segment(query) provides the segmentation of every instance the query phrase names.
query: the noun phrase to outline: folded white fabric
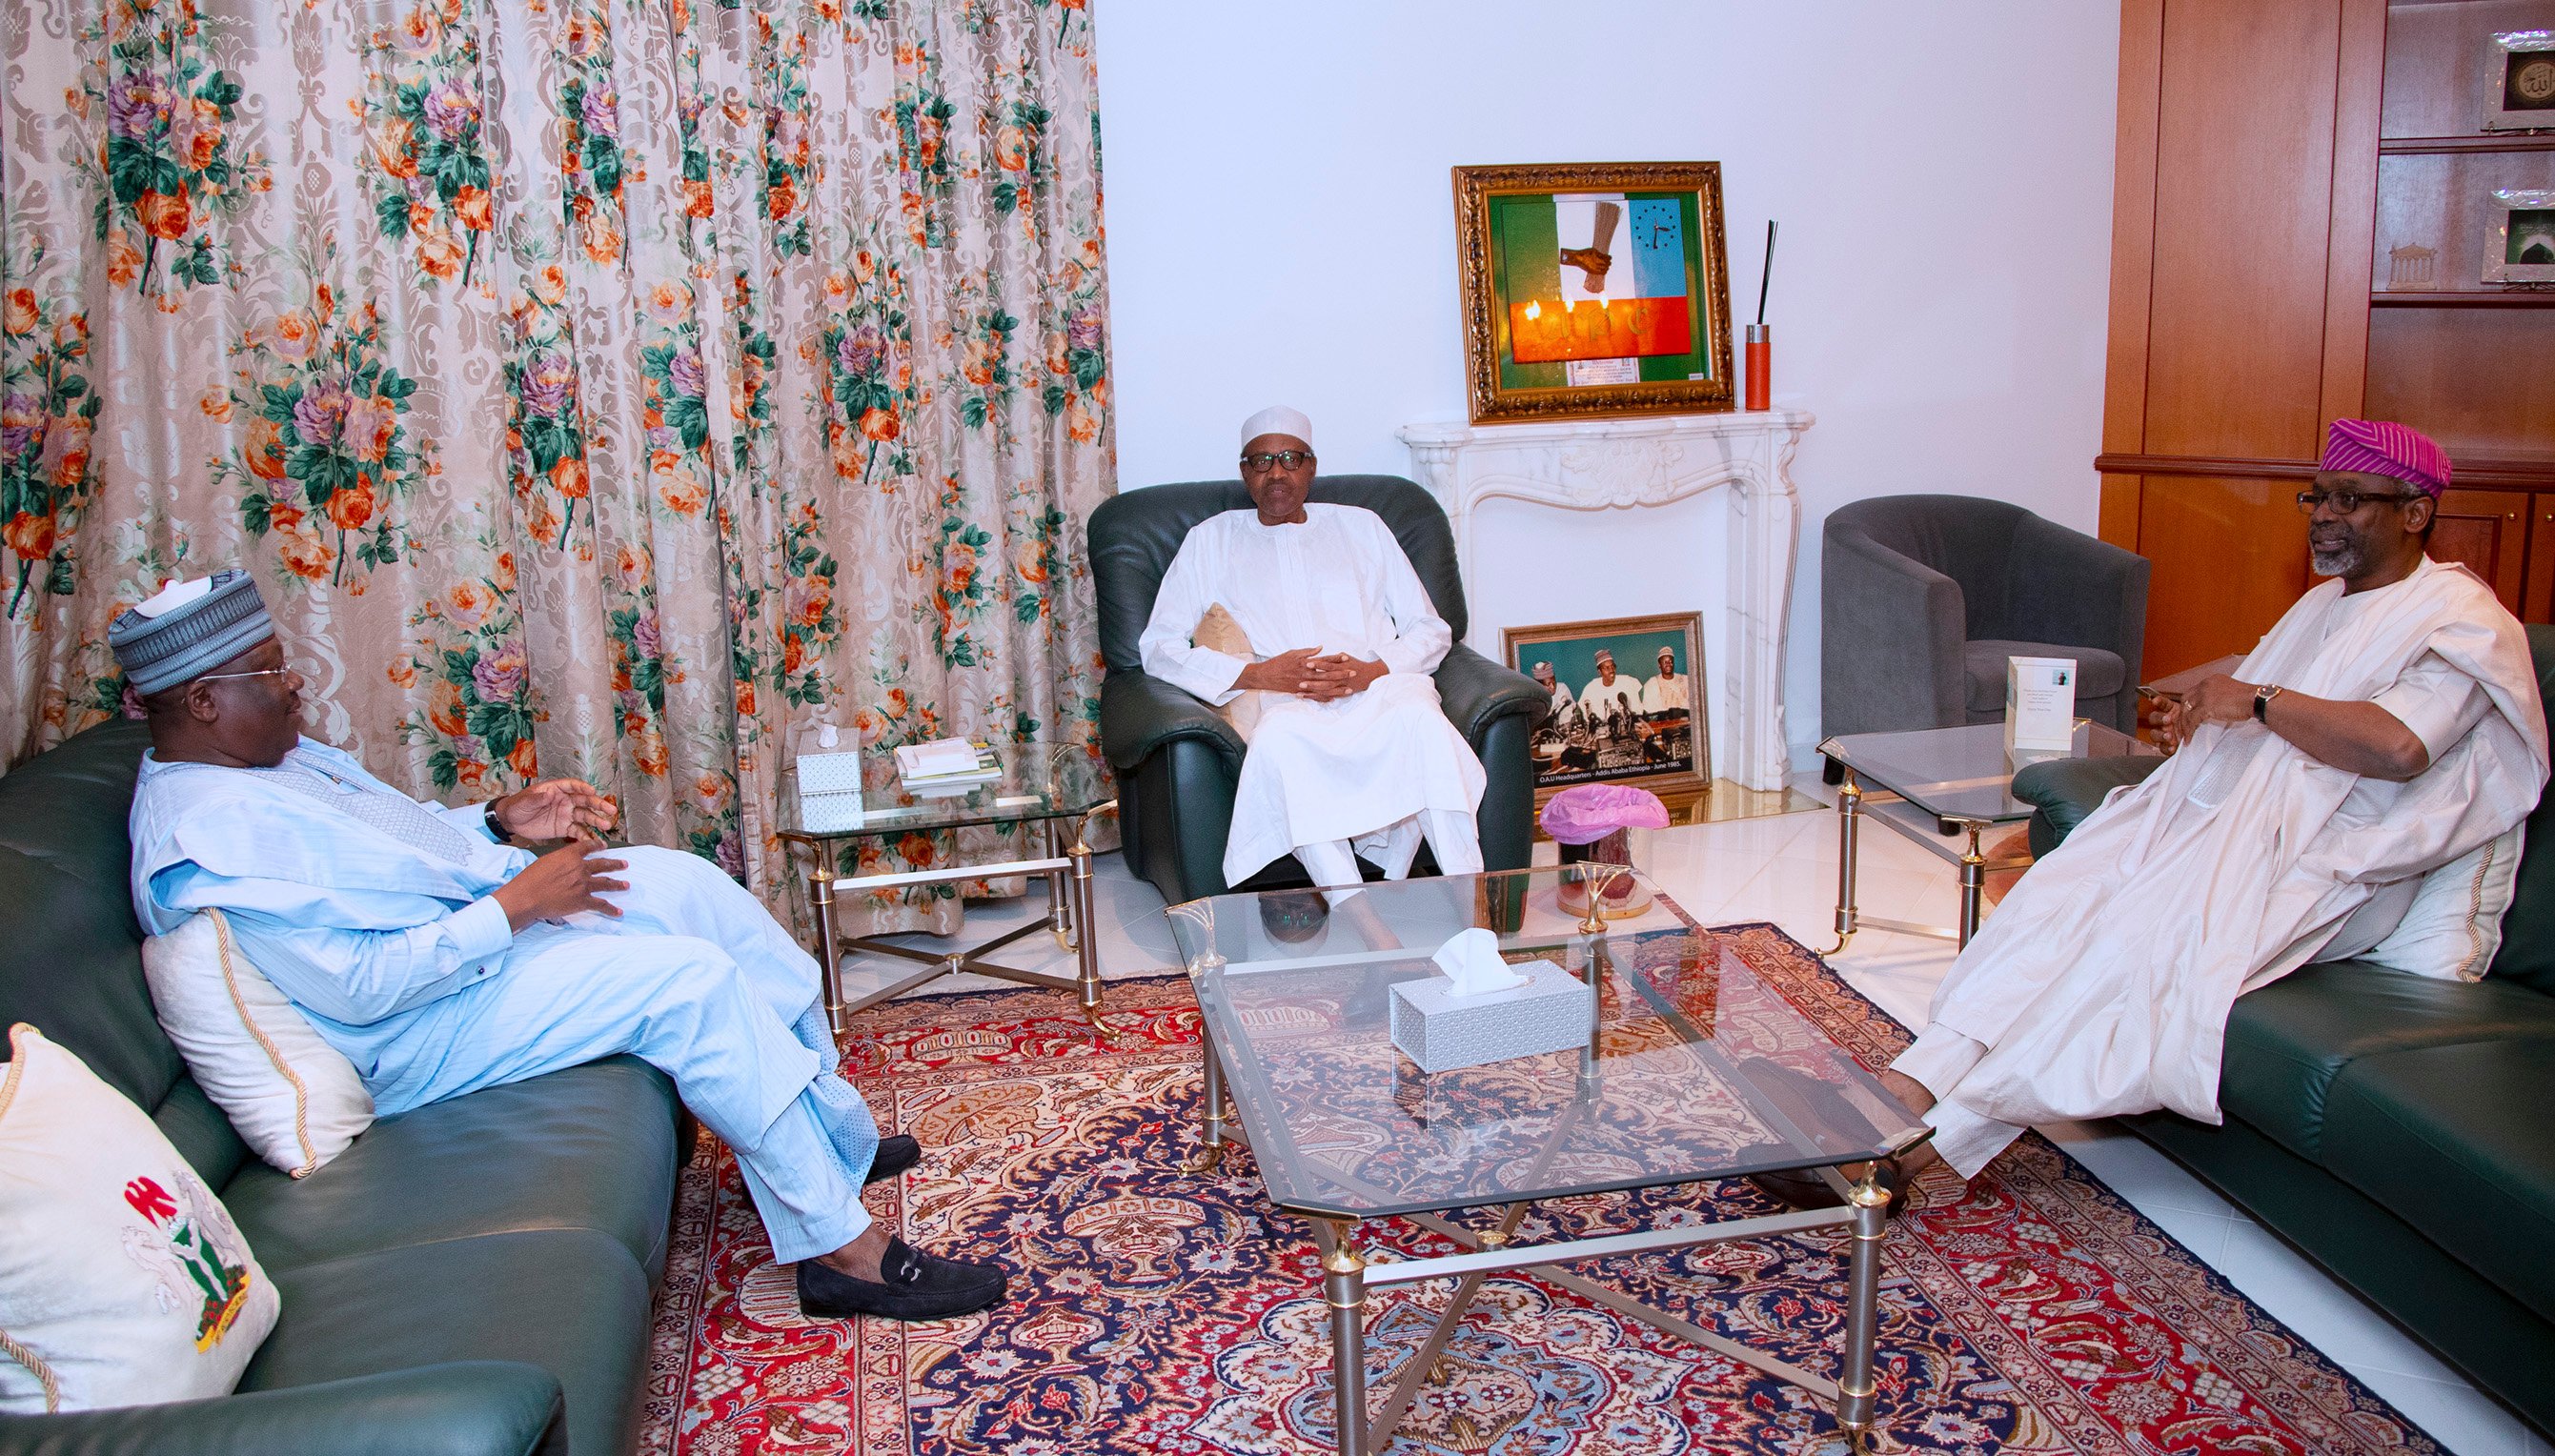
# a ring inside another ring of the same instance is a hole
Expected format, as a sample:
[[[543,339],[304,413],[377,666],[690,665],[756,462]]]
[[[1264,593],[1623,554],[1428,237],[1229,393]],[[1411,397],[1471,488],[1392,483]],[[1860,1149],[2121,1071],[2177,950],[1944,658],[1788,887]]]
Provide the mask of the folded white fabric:
[[[168,1402],[226,1395],[278,1318],[281,1297],[216,1197],[142,1110],[30,1025],[11,1028],[11,1059],[0,1082],[0,1412],[30,1414]]]
[[[2437,979],[2477,981],[2487,974],[2501,943],[2501,919],[2512,902],[2524,833],[2524,822],[2424,877],[2403,916],[2392,931],[2359,958],[2390,968]]]
[[[304,1177],[343,1152],[374,1121],[374,1103],[351,1062],[320,1036],[299,1010],[239,952],[223,914],[208,910],[143,944],[143,961],[158,1020],[205,1093],[262,1159],[294,1177]]]

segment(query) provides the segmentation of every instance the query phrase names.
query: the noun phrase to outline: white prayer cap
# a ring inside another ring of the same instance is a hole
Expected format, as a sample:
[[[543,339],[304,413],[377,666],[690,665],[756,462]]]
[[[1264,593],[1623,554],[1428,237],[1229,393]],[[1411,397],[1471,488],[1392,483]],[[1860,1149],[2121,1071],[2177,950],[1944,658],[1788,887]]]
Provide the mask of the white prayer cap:
[[[1284,406],[1272,406],[1249,417],[1242,425],[1240,443],[1244,446],[1264,434],[1276,433],[1288,435],[1308,445],[1312,444],[1310,420],[1300,412]]]

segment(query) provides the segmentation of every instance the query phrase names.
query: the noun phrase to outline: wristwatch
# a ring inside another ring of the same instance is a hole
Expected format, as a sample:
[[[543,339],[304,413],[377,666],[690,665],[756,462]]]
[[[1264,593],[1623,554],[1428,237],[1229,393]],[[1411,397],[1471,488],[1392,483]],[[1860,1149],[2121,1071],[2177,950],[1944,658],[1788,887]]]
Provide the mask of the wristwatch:
[[[2266,713],[2270,701],[2285,690],[2282,686],[2275,684],[2266,684],[2257,688],[2252,699],[2251,715],[2256,722],[2267,724]]]
[[[483,826],[487,835],[500,844],[506,843],[508,839],[507,833],[498,817],[497,810],[499,799],[490,799],[483,806]],[[2258,717],[2259,708],[2257,703],[2256,712]]]

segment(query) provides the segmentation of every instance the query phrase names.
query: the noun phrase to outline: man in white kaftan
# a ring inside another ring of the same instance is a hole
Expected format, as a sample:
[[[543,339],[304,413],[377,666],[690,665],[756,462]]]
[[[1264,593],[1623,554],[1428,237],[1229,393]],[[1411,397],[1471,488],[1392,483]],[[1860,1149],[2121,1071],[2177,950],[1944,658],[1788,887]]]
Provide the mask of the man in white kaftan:
[[[1658,674],[1645,682],[1642,687],[1642,703],[1645,715],[1690,709],[1690,675],[1676,673],[1673,649],[1661,648],[1657,655]]]
[[[1933,1152],[1968,1178],[2030,1124],[2164,1109],[2214,1124],[2226,1022],[2235,999],[2315,959],[2368,947],[2392,924],[2367,925],[2373,902],[2401,915],[2407,885],[2514,828],[2536,802],[2549,771],[2543,714],[2523,634],[2487,585],[2462,566],[2429,561],[2421,549],[2450,467],[2437,445],[2398,425],[2341,420],[2306,505],[2317,573],[2336,577],[2308,591],[2233,673],[2204,681],[2175,713],[2176,756],[2142,783],[2119,790],[2025,875],[1956,961],[1934,1002],[1929,1026],[1884,1079],[1936,1129]]]
[[[1643,688],[1641,681],[1618,671],[1616,661],[1609,650],[1600,649],[1594,656],[1599,674],[1583,686],[1579,694],[1580,705],[1589,714],[1591,731],[1607,737],[1630,738],[1642,711]]]
[[[143,763],[130,816],[134,908],[146,931],[165,935],[198,910],[223,910],[245,955],[353,1065],[384,1116],[617,1053],[634,1053],[671,1075],[685,1104],[736,1152],[777,1262],[794,1264],[806,1312],[936,1319],[1002,1298],[1001,1270],[918,1254],[874,1225],[859,1196],[864,1181],[901,1170],[919,1154],[910,1137],[883,1141],[863,1099],[839,1077],[815,963],[753,898],[705,859],[645,845],[598,854],[589,834],[612,824],[612,805],[585,784],[556,780],[480,806],[422,805],[375,778],[346,753],[294,732],[301,691],[250,578],[228,572],[169,591],[118,619],[109,637],[151,718],[155,745]],[[498,841],[498,830],[580,841],[542,857]]]
[[[1139,648],[1146,671],[1221,707],[1248,690],[1262,695],[1257,719],[1242,718],[1247,745],[1222,871],[1228,884],[1240,884],[1272,862],[1292,852],[1316,884],[1340,890],[1361,884],[1360,853],[1394,880],[1406,875],[1423,835],[1441,872],[1471,873],[1483,867],[1475,816],[1487,779],[1471,747],[1445,716],[1431,674],[1452,645],[1452,636],[1387,523],[1365,508],[1304,502],[1314,473],[1309,422],[1292,410],[1272,409],[1243,425],[1244,479],[1256,506],[1212,517],[1191,530],[1166,572]],[[1249,657],[1197,646],[1199,622],[1220,604],[1248,638]]]

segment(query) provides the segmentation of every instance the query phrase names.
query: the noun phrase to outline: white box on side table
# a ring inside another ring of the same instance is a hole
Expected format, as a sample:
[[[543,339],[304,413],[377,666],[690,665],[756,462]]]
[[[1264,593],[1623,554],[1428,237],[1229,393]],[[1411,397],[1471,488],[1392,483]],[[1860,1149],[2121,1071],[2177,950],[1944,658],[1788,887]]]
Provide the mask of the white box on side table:
[[[1465,999],[1448,995],[1452,983],[1442,975],[1394,984],[1390,1009],[1391,1037],[1395,1045],[1425,1072],[1437,1072],[1586,1045],[1592,1032],[1593,988],[1550,960],[1536,960],[1510,967],[1529,979],[1526,985]]]

